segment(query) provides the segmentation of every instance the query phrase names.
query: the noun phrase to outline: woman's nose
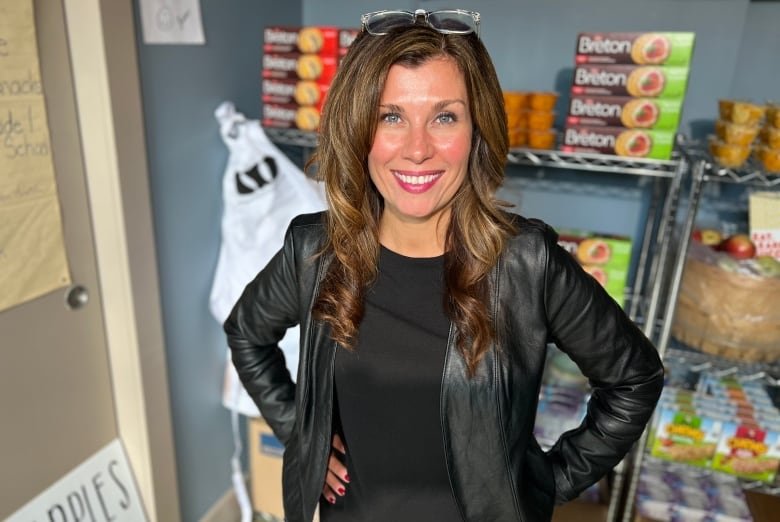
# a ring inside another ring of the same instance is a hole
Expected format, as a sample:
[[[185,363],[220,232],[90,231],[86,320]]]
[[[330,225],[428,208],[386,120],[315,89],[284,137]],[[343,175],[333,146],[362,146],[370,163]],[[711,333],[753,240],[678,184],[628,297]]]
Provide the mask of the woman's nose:
[[[421,163],[432,156],[433,146],[429,132],[423,125],[418,126],[412,126],[409,130],[406,139],[404,150],[404,156],[416,163]]]

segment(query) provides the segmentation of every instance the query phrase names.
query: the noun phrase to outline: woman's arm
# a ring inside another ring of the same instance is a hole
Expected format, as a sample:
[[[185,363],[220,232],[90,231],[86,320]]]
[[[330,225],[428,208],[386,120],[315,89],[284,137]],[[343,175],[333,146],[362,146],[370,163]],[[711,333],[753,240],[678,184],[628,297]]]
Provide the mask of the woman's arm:
[[[654,410],[663,386],[664,369],[656,349],[593,277],[584,272],[573,257],[558,246],[554,233],[548,233],[545,304],[552,341],[574,361],[590,382],[592,390],[585,419],[579,427],[563,434],[549,452],[553,465],[556,483],[556,501],[560,503],[574,498],[587,487],[598,480],[620,461],[641,435]]]
[[[299,311],[293,233],[288,229],[282,249],[276,254],[262,271],[246,287],[224,324],[228,344],[231,350],[232,361],[237,370],[238,376],[260,411],[263,417],[284,445],[290,437],[295,420],[295,386],[286,365],[283,353],[278,344],[288,328],[298,323]]]

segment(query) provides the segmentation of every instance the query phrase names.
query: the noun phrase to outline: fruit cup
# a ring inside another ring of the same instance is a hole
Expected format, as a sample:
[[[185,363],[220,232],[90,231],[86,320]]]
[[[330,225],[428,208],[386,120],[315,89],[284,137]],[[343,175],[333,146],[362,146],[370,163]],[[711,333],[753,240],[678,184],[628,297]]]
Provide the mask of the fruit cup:
[[[555,118],[555,112],[551,111],[535,111],[527,111],[527,116],[528,128],[531,130],[539,130],[541,131],[550,129],[553,125]]]
[[[729,168],[737,168],[742,166],[749,156],[751,149],[749,146],[743,146],[724,142],[713,136],[709,137],[709,149],[712,155],[721,166]]]
[[[759,131],[759,126],[753,126],[736,124],[725,120],[720,119],[715,122],[715,131],[720,140],[726,143],[742,146],[748,146],[753,142]]]
[[[552,128],[547,130],[530,130],[528,133],[528,137],[529,147],[535,149],[544,149],[549,150],[555,148],[556,132]]]
[[[780,149],[780,128],[775,127],[767,125],[761,129],[760,133],[761,137],[761,141],[768,147],[774,149]]]
[[[771,172],[776,173],[780,172],[780,148],[770,148],[766,146],[757,146],[755,154],[759,162],[767,172]]]
[[[766,109],[765,107],[747,102],[732,100],[725,100],[719,100],[719,110],[720,118],[733,123],[745,125],[758,125],[763,117]]]
[[[550,111],[554,109],[558,96],[559,96],[557,92],[546,92],[539,91],[531,93],[529,103],[531,110],[538,111]]]

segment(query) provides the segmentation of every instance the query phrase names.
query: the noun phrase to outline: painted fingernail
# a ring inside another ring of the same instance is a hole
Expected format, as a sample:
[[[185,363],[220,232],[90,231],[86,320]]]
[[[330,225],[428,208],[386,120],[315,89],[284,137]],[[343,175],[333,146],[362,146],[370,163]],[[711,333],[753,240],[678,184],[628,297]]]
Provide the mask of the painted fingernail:
[[[343,496],[345,493],[345,488],[341,487],[340,486],[337,490],[338,493]]]
[[[344,477],[343,477],[346,482],[350,482],[350,478],[348,474],[344,474]]]
[[[336,501],[335,497],[328,497],[328,501],[332,504],[335,504],[336,502]]]

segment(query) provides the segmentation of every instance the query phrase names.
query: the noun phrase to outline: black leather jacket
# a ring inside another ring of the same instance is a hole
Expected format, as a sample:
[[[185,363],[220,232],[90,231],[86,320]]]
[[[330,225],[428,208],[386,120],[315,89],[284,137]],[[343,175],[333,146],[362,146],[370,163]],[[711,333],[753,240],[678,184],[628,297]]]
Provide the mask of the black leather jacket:
[[[656,350],[591,276],[587,275],[570,255],[556,245],[556,234],[542,222],[517,217],[518,234],[509,239],[506,250],[490,276],[490,310],[496,326],[497,342],[480,363],[475,377],[467,378],[465,363],[450,337],[441,388],[441,416],[446,462],[453,490],[464,522],[511,521],[533,522],[550,520],[554,503],[569,501],[611,469],[641,435],[661,392],[664,371]],[[285,514],[289,522],[310,522],[322,490],[331,448],[335,346],[327,325],[313,319],[309,313],[328,259],[315,256],[324,236],[321,213],[296,217],[288,229],[283,248],[249,284],[224,325],[238,374],[268,423],[285,446],[283,481]],[[548,342],[553,342],[575,361],[594,387],[584,423],[563,435],[549,452],[542,452],[532,433]],[[301,348],[296,387],[291,379],[278,343],[289,326],[301,324]]]

